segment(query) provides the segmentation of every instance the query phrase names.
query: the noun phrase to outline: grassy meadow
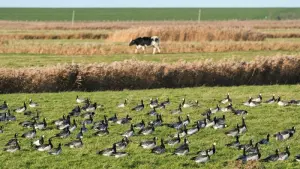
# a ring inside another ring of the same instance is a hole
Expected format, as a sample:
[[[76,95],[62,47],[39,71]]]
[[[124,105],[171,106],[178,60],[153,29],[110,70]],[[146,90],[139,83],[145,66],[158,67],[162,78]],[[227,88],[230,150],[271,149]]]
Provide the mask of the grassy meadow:
[[[151,154],[149,150],[145,150],[138,146],[140,141],[144,140],[151,139],[155,136],[167,140],[169,135],[176,133],[176,130],[165,126],[157,127],[153,134],[146,136],[136,135],[130,138],[131,142],[125,151],[129,153],[129,156],[123,158],[117,159],[113,157],[106,157],[97,155],[95,151],[110,147],[113,143],[122,139],[121,133],[128,130],[130,125],[109,124],[109,128],[110,134],[102,137],[91,135],[95,132],[88,125],[89,131],[83,135],[84,146],[79,149],[72,149],[63,146],[62,154],[58,156],[51,156],[45,152],[39,152],[33,149],[30,145],[30,140],[19,138],[21,147],[21,151],[11,153],[0,151],[0,168],[76,168],[80,165],[80,168],[171,168],[238,168],[299,168],[299,163],[294,161],[294,156],[299,153],[300,147],[297,141],[300,137],[298,132],[290,139],[283,141],[277,141],[272,136],[269,145],[264,145],[260,146],[263,159],[274,152],[277,147],[283,152],[285,147],[289,145],[291,148],[291,155],[287,161],[267,163],[257,162],[249,162],[244,165],[235,161],[238,156],[242,155],[242,151],[223,146],[235,139],[225,135],[224,132],[229,130],[236,126],[237,123],[241,124],[241,116],[236,116],[231,113],[226,113],[218,112],[212,116],[222,117],[223,114],[226,115],[226,124],[229,126],[225,129],[215,130],[211,128],[202,129],[194,135],[188,137],[190,148],[190,153],[186,156],[178,156],[172,155],[176,147],[166,146],[167,150],[165,154],[159,155]],[[43,93],[31,94],[9,94],[1,95],[1,101],[7,101],[11,109],[21,106],[24,100],[27,102],[31,98],[41,105],[37,109],[41,111],[40,118],[40,122],[45,116],[48,123],[54,120],[60,118],[63,114],[67,114],[73,107],[77,105],[75,99],[77,95],[84,97],[88,97],[93,101],[104,105],[104,110],[97,110],[94,119],[96,121],[102,120],[104,115],[110,117],[117,113],[118,117],[123,117],[128,114],[133,118],[132,123],[138,123],[143,119],[147,122],[156,119],[145,114],[150,110],[148,104],[142,112],[134,112],[129,109],[139,103],[140,99],[144,99],[145,103],[149,104],[149,99],[158,97],[160,101],[170,98],[171,104],[164,110],[158,110],[162,115],[164,123],[170,123],[177,120],[178,115],[171,115],[170,110],[176,109],[182,98],[186,98],[187,101],[192,101],[198,99],[200,104],[200,108],[185,108],[180,116],[185,119],[186,115],[190,115],[192,123],[187,126],[191,128],[194,121],[205,118],[200,114],[209,108],[215,107],[219,100],[225,97],[227,92],[232,96],[234,107],[238,109],[245,109],[250,113],[245,116],[248,130],[240,139],[242,144],[247,143],[251,138],[255,142],[265,137],[268,133],[272,134],[295,126],[297,130],[300,126],[298,120],[300,118],[298,106],[281,107],[276,104],[267,105],[263,104],[257,107],[251,108],[243,106],[242,103],[247,100],[249,96],[256,97],[260,92],[265,100],[269,99],[273,94],[280,95],[283,100],[300,99],[299,91],[300,85],[274,85],[272,86],[208,87],[177,89],[163,89],[147,90],[125,91],[82,92]],[[16,122],[1,123],[0,125],[4,127],[4,133],[0,134],[1,144],[1,148],[16,132],[20,135],[30,129],[24,129],[17,123],[31,119],[21,114],[13,113],[17,118]],[[210,161],[205,164],[197,164],[189,159],[195,156],[197,151],[206,149],[211,147],[214,142],[216,143],[216,154],[212,156]],[[60,143],[64,144],[75,139],[80,127],[77,128],[68,139],[60,139],[56,138],[52,141],[55,147]],[[37,138],[44,134],[47,139],[60,131],[53,128],[53,130],[37,131]],[[127,98],[129,102],[127,107],[123,109],[115,106],[123,101]],[[78,124],[83,120],[81,117],[75,117]],[[35,108],[28,109],[35,112]],[[50,129],[55,126],[49,125]]]
[[[18,21],[22,20],[33,21],[64,21],[71,20],[73,10],[75,10],[76,14],[75,20],[80,21],[119,21],[136,20],[140,21],[151,20],[198,20],[198,16],[199,8],[73,8],[75,9],[69,8],[0,8],[0,20],[14,20]],[[282,19],[300,19],[300,10],[297,8],[201,8],[201,20],[231,20],[235,19],[240,20],[250,20],[273,19],[277,19],[278,15]]]

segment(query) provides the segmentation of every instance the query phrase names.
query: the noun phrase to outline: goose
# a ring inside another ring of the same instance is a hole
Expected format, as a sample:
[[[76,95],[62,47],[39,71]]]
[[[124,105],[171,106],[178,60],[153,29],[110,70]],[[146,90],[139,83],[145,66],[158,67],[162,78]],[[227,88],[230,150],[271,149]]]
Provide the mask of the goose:
[[[232,111],[232,104],[230,103],[229,102],[228,106],[221,108],[222,113],[223,112],[227,112]]]
[[[295,160],[298,162],[300,162],[300,154],[299,154],[295,156]]]
[[[267,137],[262,139],[259,141],[257,142],[260,144],[269,144],[269,140],[270,134],[267,134]]]
[[[217,119],[215,116],[214,121],[214,123],[213,128],[217,130],[218,129],[226,128],[227,126],[225,123],[225,115],[223,115],[223,118],[221,118]]]
[[[143,129],[145,127],[145,123],[143,119],[141,122],[134,125],[135,129]]]
[[[233,129],[226,132],[224,133],[228,136],[230,136],[234,137],[238,135],[239,135],[240,131],[240,126],[237,124],[236,128]]]
[[[152,121],[151,120],[148,124],[155,127],[158,126],[162,126],[163,120],[162,121],[162,116],[157,114],[156,119],[157,120]]]
[[[96,132],[95,134],[94,132],[94,136],[104,136],[109,134],[108,128],[104,129],[106,130],[101,130]]]
[[[82,139],[83,137],[83,128],[81,128],[79,133],[77,134],[76,139]]]
[[[289,138],[293,136],[295,132],[295,127],[290,128],[292,129],[288,129],[281,132],[279,132],[276,134],[274,134],[274,136],[276,139],[277,140],[284,140]]]
[[[146,127],[141,129],[138,133],[139,134],[147,135],[151,134],[155,131],[155,127],[154,126],[150,126],[150,125]]]
[[[16,141],[16,145],[7,147],[2,150],[12,153],[17,151],[21,149],[19,144],[18,141]]]
[[[241,149],[247,150],[246,151],[251,148],[253,147],[253,139],[250,139],[249,144],[240,144],[238,148],[238,149],[242,150]]]
[[[216,146],[215,148],[216,144],[217,143],[213,143],[212,148],[202,151],[200,151],[196,154],[203,155],[209,154],[207,155],[211,156],[216,153]]]
[[[262,94],[260,93],[257,98],[251,100],[254,102],[259,103],[263,102],[262,101]]]
[[[122,134],[122,136],[129,138],[130,137],[134,135],[134,128],[132,124],[131,125],[130,130],[127,131]]]
[[[231,110],[234,115],[246,115],[249,113],[245,110],[235,110],[233,107]]]
[[[179,117],[178,115],[178,122],[173,123],[169,124],[166,125],[171,128],[179,129],[184,126],[183,125],[180,115]]]
[[[116,123],[118,120],[117,115],[115,113],[114,116],[109,118],[108,119],[109,123],[110,122]]]
[[[185,124],[184,126],[183,124],[183,129],[182,129],[177,133],[173,135],[175,136],[172,137],[177,137],[178,133],[179,135],[180,137],[184,137],[188,135],[187,131],[188,131]]]
[[[8,111],[5,116],[6,116],[6,121],[16,121],[17,120],[16,116],[12,115],[10,112],[10,110],[8,110]]]
[[[200,128],[200,124],[198,121],[197,125],[198,126],[187,130],[187,135],[192,135],[196,133],[200,130],[201,126]]]
[[[3,126],[0,126],[0,133],[4,133]]]
[[[118,108],[122,108],[126,107],[127,103],[127,98],[126,100],[125,98],[124,103],[121,103],[117,105]]]
[[[8,105],[6,101],[5,100],[1,106],[0,104],[0,109],[1,111],[5,111],[8,110]]]
[[[176,135],[178,136],[174,138],[167,141],[167,144],[171,146],[173,146],[179,143],[180,143],[181,139],[179,134]]]
[[[97,154],[105,156],[111,156],[114,151],[115,148],[116,150],[116,144],[112,144],[114,145],[110,148],[107,148],[103,150],[97,152]]]
[[[184,143],[177,148],[174,153],[175,154],[179,156],[186,155],[189,151],[189,147],[188,142],[186,137],[184,140]]]
[[[116,145],[117,150],[122,150],[126,148],[129,143],[129,139],[126,137],[125,137],[120,141],[115,143]]]
[[[246,150],[245,149],[246,153],[252,154],[253,153],[258,153],[259,149],[258,151],[259,147],[259,143],[256,143],[255,146],[253,146],[249,148]]]
[[[279,151],[280,150],[276,149],[275,154],[270,155],[261,161],[265,162],[269,162],[276,161],[279,159]]]
[[[165,109],[166,105],[162,103],[159,104],[159,105],[154,108],[158,109]]]
[[[181,114],[182,112],[182,107],[181,109],[182,105],[180,104],[179,103],[179,107],[176,109],[170,111],[171,114]]]
[[[86,109],[90,106],[92,106],[90,100],[88,98],[87,100],[83,106],[80,108],[85,111],[86,111]]]
[[[300,100],[290,100],[288,103],[292,105],[300,105]]]
[[[24,113],[22,112],[26,111],[27,107],[25,101],[23,105],[23,106],[15,109],[14,111],[18,113]]]
[[[61,154],[62,151],[61,144],[60,142],[57,148],[54,148],[48,152],[49,154],[53,155],[57,155]]]
[[[281,101],[281,97],[279,95],[277,99],[277,104],[280,106],[286,106],[291,105],[289,103],[285,101]]]
[[[168,105],[170,104],[170,102],[169,97],[168,99],[167,97],[166,101],[161,102],[160,105],[165,105],[163,106]]]
[[[206,118],[205,121],[204,125],[205,123],[205,128],[213,127],[215,125],[215,121],[214,120],[210,120],[210,118]]]
[[[270,104],[274,103],[278,100],[275,99],[275,94],[273,94],[273,95],[269,100],[265,101],[265,103]]]
[[[247,130],[247,126],[245,122],[245,118],[243,116],[242,118],[242,124],[239,129],[239,134],[245,133]]]
[[[161,145],[159,146],[154,147],[151,151],[153,153],[157,154],[161,154],[165,153],[166,149],[165,148],[164,141],[165,140],[161,139]]]
[[[39,120],[40,116],[39,114],[41,113],[38,111],[36,113],[36,116],[34,116],[30,119],[35,120]]]
[[[124,157],[128,155],[128,153],[124,152],[117,152],[116,147],[117,146],[113,146],[113,151],[110,156],[114,156],[115,158],[119,158]]]
[[[147,113],[147,115],[152,116],[156,116],[157,115],[156,108],[155,106],[154,108]]]
[[[35,127],[32,128],[34,129],[23,134],[22,135],[21,137],[26,138],[32,139],[33,138],[36,136],[36,131]]]
[[[280,153],[279,156],[278,161],[284,161],[284,160],[288,159],[288,158],[290,155],[290,150],[289,152],[290,147],[288,145],[285,150],[285,152]]]
[[[232,101],[232,100],[229,95],[229,94],[228,92],[226,98],[224,98],[224,99],[220,101],[220,103],[225,104],[229,102],[230,104]]]
[[[249,100],[247,102],[243,103],[245,106],[254,107],[258,106],[260,102],[253,101],[255,100],[251,97],[249,97]]]
[[[57,119],[59,120],[55,120],[51,123],[54,124],[57,126],[61,125],[66,119],[64,114],[62,117],[63,118]]]
[[[250,106],[250,104],[252,101],[252,97],[248,97],[250,98],[245,102],[244,101],[243,105],[248,106]]]
[[[198,100],[194,100],[196,101],[191,103],[186,103],[185,98],[183,98],[182,101],[181,106],[182,104],[182,108],[196,107],[200,106],[199,105],[199,104]]]
[[[193,160],[197,163],[205,163],[209,161],[210,159],[210,154],[209,156],[207,149],[205,152],[205,155],[200,154],[197,156],[190,159]]]
[[[82,124],[82,125],[81,129],[83,133],[87,132],[88,131],[88,127],[87,129],[85,124]]]
[[[57,129],[62,130],[66,129],[65,128],[69,127],[71,122],[70,121],[70,117],[68,114],[67,118],[60,123],[59,124],[58,126],[57,124]]]
[[[186,120],[182,121],[183,126],[184,125],[188,125],[190,122],[190,117],[191,116],[187,115]]]
[[[4,113],[0,113],[0,123],[2,121],[6,121],[6,117],[7,113],[6,112]]]
[[[225,146],[233,148],[238,148],[240,145],[239,136],[235,136],[236,140],[233,142],[226,144]]]
[[[69,128],[70,132],[72,132],[77,128],[77,124],[75,119],[73,119],[73,126],[72,124]]]
[[[25,111],[24,114],[24,116],[30,116],[34,113],[31,111]]]
[[[52,140],[50,137],[48,140],[48,144],[43,144],[39,146],[36,146],[37,151],[48,151],[52,149],[53,147]]]
[[[35,125],[33,126],[37,129],[42,130],[46,129],[47,125],[46,118],[45,119],[44,117],[43,122],[33,124]]]
[[[70,116],[75,116],[76,117],[80,116],[81,112],[81,110],[79,106],[77,106],[70,112],[69,113]]]
[[[202,113],[201,115],[204,116],[210,116],[212,113],[212,108],[209,108],[209,109]]]
[[[82,139],[80,137],[79,139],[72,141],[64,145],[71,148],[81,148],[83,145]]]
[[[225,124],[226,118],[225,117],[227,116],[224,115],[220,118],[214,117],[215,124]]]
[[[150,101],[150,105],[149,103],[150,108],[154,108],[158,106],[159,105],[158,100],[158,99],[157,97],[154,101],[151,97]]]
[[[91,117],[89,116],[94,117],[95,116],[95,112],[85,112],[87,113],[82,113],[81,116],[82,117],[85,119],[89,119]]]
[[[237,158],[237,161],[240,160],[244,163],[246,163],[248,161],[258,161],[260,159],[261,155],[260,151],[258,150],[260,149],[257,149],[257,153],[248,154],[247,156],[246,151],[247,150],[243,149],[243,155]]]
[[[142,141],[140,144],[141,147],[145,149],[151,149],[155,147],[156,145],[156,143],[157,137],[155,137],[151,140]]]
[[[40,146],[40,145],[44,144],[44,135],[42,135],[39,139],[31,143],[36,146]]]
[[[29,107],[35,108],[33,107],[38,107],[40,105],[37,103],[32,101],[32,99],[30,99],[29,102]]]
[[[18,134],[16,133],[15,132],[14,138],[10,139],[5,146],[16,146],[18,140],[17,139]]]
[[[36,123],[36,121],[24,121],[22,122],[21,122],[18,124],[25,128],[32,128]]]
[[[93,104],[88,106],[85,110],[87,112],[94,112],[97,108],[97,103],[95,103]]]
[[[108,127],[108,122],[105,115],[104,116],[105,119],[103,120],[101,120],[101,122],[94,123],[94,126],[92,128],[97,131],[103,131],[107,129]]]
[[[144,108],[143,100],[141,100],[141,104],[140,104],[130,110],[134,111],[142,111]]]
[[[88,101],[88,99],[86,98],[80,98],[77,94],[76,98],[76,102],[79,103],[87,103]]]
[[[119,120],[118,119],[116,123],[119,124],[124,124],[128,123],[133,119],[130,117],[128,116],[130,115],[126,115],[126,117]]]
[[[218,104],[215,108],[210,109],[212,115],[213,114],[214,114],[222,110],[221,109]]]
[[[82,124],[89,125],[87,124],[92,124],[93,122],[93,118],[90,114],[89,119],[84,119],[86,120],[82,121]]]
[[[59,133],[58,133],[53,137],[66,138],[71,134],[71,133],[69,129],[69,127],[67,127]]]

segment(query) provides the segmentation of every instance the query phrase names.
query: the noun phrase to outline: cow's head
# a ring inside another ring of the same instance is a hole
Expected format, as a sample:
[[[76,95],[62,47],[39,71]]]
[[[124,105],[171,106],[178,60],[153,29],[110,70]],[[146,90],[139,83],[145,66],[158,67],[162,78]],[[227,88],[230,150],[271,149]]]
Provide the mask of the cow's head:
[[[136,41],[131,39],[130,44],[129,42],[129,46],[135,45],[136,43]]]

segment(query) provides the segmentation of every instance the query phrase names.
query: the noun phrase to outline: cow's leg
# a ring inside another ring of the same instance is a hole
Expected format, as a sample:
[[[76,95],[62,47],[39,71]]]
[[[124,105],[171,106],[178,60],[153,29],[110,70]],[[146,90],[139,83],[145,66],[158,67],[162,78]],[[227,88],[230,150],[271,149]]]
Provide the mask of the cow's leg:
[[[136,47],[135,53],[138,53],[138,49],[142,48],[140,47],[142,46],[138,45]]]
[[[160,53],[160,49],[159,46],[156,46],[156,47],[158,51],[158,53]]]
[[[142,46],[142,49],[145,55],[145,46]]]
[[[153,49],[153,54],[155,54],[156,50],[155,46]]]

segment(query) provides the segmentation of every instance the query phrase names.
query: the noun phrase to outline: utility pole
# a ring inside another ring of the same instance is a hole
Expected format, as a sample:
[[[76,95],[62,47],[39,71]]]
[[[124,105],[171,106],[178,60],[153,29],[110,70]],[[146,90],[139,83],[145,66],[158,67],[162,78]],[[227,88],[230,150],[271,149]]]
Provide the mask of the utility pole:
[[[74,25],[75,15],[75,10],[73,10],[72,19],[72,27]]]
[[[199,9],[198,18],[198,22],[202,21],[201,20],[201,9]]]

